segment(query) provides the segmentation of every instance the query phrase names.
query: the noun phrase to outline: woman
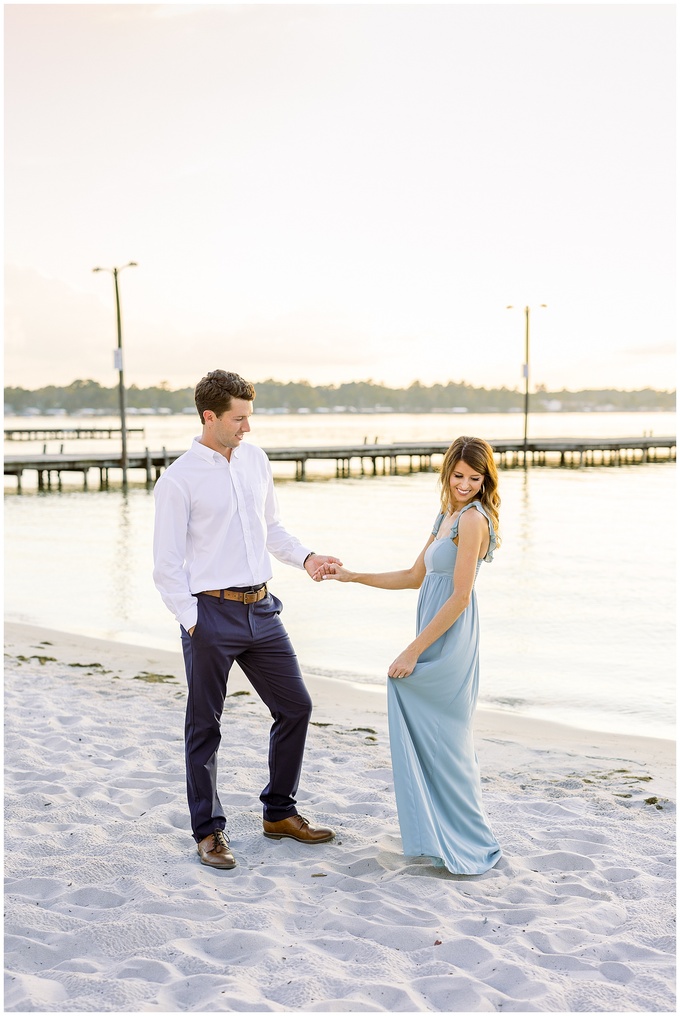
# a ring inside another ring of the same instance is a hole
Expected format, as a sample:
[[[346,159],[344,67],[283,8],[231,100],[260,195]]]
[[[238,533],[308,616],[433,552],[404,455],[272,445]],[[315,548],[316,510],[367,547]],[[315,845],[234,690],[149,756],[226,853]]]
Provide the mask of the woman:
[[[473,742],[472,721],[478,692],[479,650],[479,624],[474,582],[482,561],[491,561],[498,544],[498,477],[491,447],[480,438],[460,437],[447,450],[440,473],[441,505],[430,538],[411,569],[373,574],[353,572],[334,563],[324,567],[319,577],[389,589],[420,588],[417,612],[417,636],[392,663],[388,671],[388,713],[396,799],[404,853],[408,856],[429,856],[455,874],[481,874],[497,863],[502,852],[490,828],[482,807],[479,769]]]

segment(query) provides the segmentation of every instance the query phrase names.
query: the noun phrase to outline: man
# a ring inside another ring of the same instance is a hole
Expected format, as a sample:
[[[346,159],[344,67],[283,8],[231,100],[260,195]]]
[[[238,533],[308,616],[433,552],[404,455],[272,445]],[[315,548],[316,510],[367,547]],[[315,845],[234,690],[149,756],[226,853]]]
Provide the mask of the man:
[[[266,587],[272,573],[268,550],[281,562],[303,568],[311,575],[336,558],[316,554],[287,532],[280,522],[269,460],[261,449],[242,441],[248,430],[255,388],[236,374],[219,370],[210,372],[195,387],[195,402],[203,426],[200,438],[162,474],[155,486],[154,581],[163,599],[180,624],[188,688],[185,729],[187,792],[193,833],[201,863],[217,868],[233,868],[236,864],[225,830],[226,820],[217,792],[217,754],[221,736],[220,725],[230,667],[236,659],[273,717],[269,747],[269,782],[262,793],[264,835],[274,839],[289,837],[307,844],[326,842],[335,836],[332,829],[316,827],[298,814],[295,806],[311,704],[291,642],[279,617],[283,605]]]

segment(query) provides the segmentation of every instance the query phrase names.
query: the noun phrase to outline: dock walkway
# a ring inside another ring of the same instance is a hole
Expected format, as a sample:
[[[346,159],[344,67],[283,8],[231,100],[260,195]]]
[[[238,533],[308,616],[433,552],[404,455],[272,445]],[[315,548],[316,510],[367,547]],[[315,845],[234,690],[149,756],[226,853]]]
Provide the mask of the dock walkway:
[[[392,444],[369,444],[311,448],[293,447],[264,449],[271,462],[295,463],[295,479],[304,480],[307,476],[307,464],[316,461],[335,461],[337,478],[355,475],[393,475],[401,470],[411,473],[436,469],[433,459],[441,460],[450,442],[425,442]],[[676,438],[664,437],[598,438],[549,438],[532,440],[527,443],[527,466],[549,466],[571,468],[601,465],[610,466],[676,460]],[[21,494],[23,473],[37,471],[38,490],[62,489],[62,473],[82,473],[84,488],[88,490],[88,477],[91,470],[99,470],[99,488],[108,488],[110,470],[121,471],[120,453],[94,452],[90,454],[59,454],[7,455],[4,462],[5,475],[15,476]],[[152,485],[164,469],[184,452],[164,450],[159,451],[128,452],[128,472],[143,472],[146,483]],[[514,468],[525,465],[523,441],[502,439],[491,442],[499,468]]]
[[[40,427],[38,428],[14,428],[4,429],[4,435],[5,441],[72,440],[97,439],[110,439],[121,436],[121,428],[78,427],[74,428],[66,427]],[[144,435],[144,428],[126,428],[126,435],[134,434]]]

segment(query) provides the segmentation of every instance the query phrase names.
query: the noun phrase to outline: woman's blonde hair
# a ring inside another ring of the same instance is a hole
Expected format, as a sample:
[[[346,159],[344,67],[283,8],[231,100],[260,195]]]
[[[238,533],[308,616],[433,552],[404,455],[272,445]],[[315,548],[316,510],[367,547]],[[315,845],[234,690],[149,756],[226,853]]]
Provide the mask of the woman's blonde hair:
[[[497,537],[497,546],[500,546],[499,527],[499,511],[501,500],[498,491],[498,476],[492,447],[481,438],[462,436],[454,441],[446,451],[440,472],[441,511],[445,513],[451,508],[450,478],[458,462],[463,461],[471,468],[483,476],[483,483],[478,498],[491,520]]]

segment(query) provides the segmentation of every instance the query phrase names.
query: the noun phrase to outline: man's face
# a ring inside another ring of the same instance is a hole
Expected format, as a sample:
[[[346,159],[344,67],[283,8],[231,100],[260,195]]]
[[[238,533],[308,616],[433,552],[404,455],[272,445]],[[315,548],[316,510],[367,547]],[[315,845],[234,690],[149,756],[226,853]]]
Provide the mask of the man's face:
[[[213,448],[223,454],[239,446],[245,434],[250,431],[249,418],[252,414],[252,402],[232,397],[231,407],[218,417],[211,411],[205,411],[204,416],[206,422],[205,435],[210,441]]]

